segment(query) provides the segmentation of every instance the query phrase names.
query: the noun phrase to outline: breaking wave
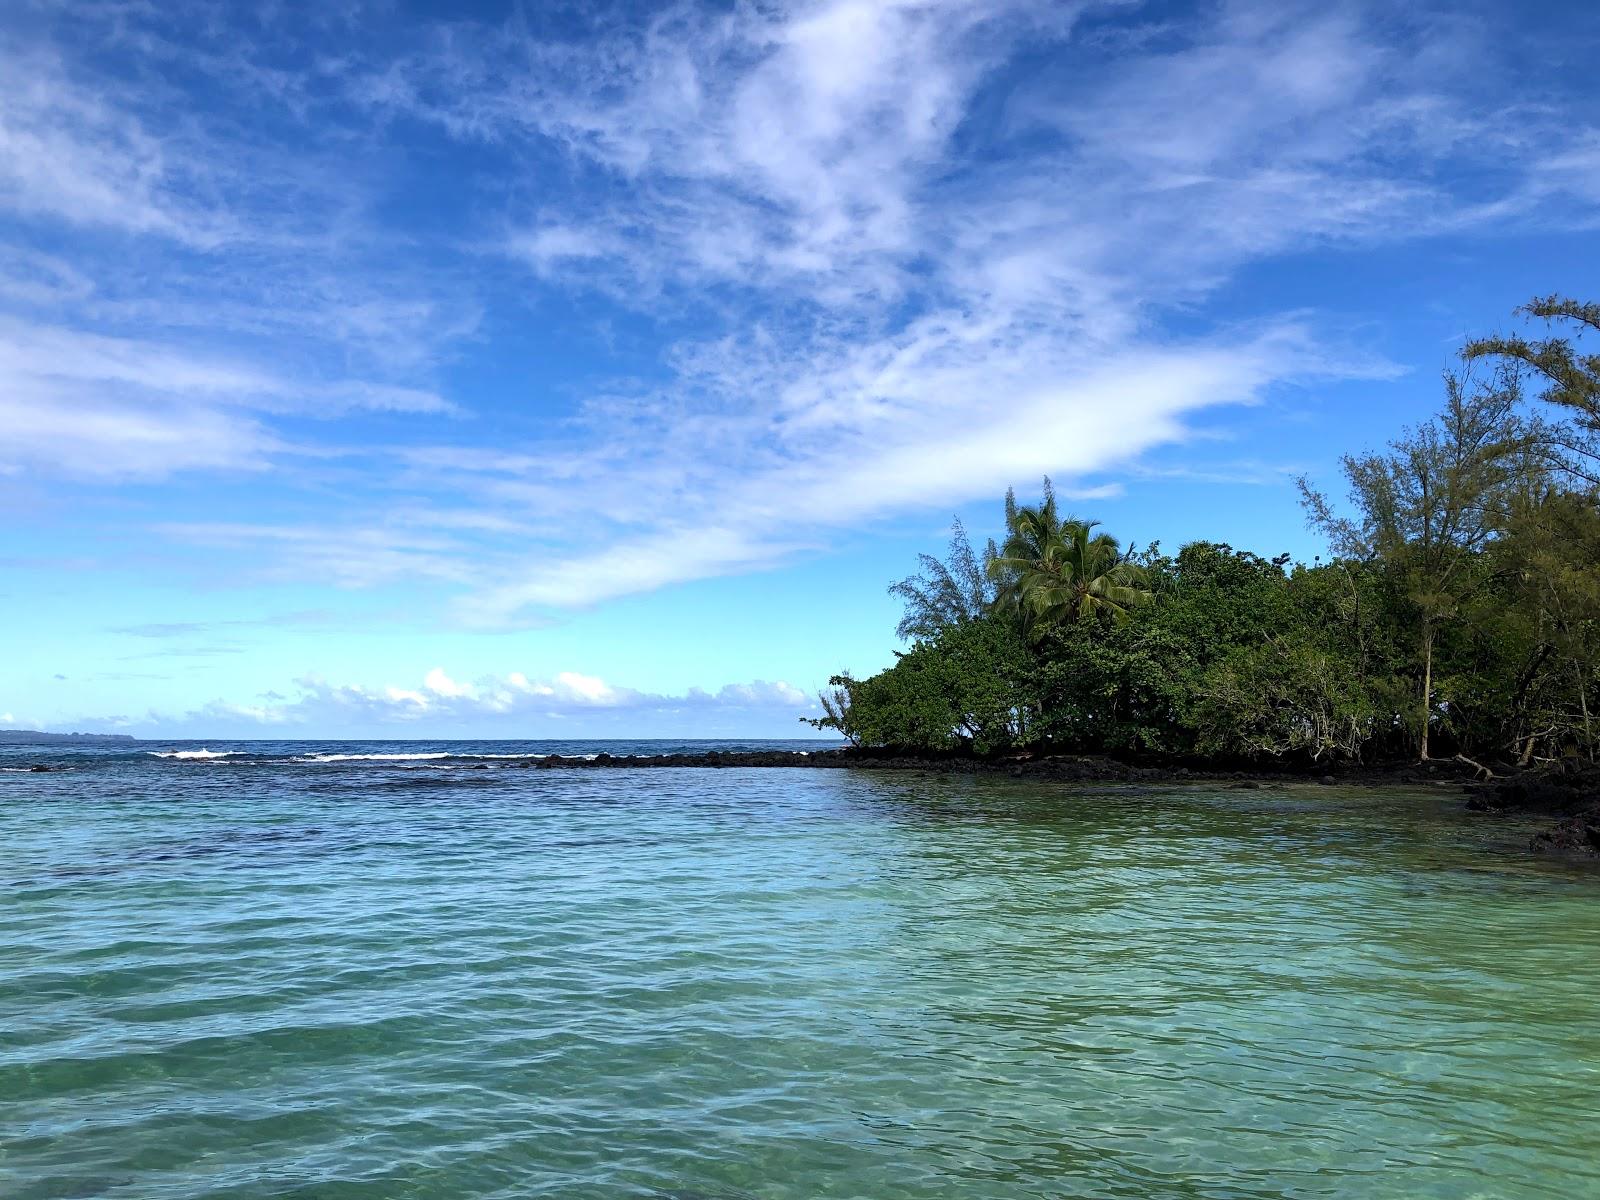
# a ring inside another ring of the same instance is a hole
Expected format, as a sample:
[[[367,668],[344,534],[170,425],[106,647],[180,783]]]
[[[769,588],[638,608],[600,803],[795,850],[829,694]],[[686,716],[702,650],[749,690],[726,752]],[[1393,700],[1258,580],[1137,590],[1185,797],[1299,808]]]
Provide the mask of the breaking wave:
[[[201,750],[151,751],[145,752],[157,758],[195,762],[213,762],[231,765],[324,765],[370,763],[419,764],[442,767],[458,764],[485,763],[498,760],[521,761],[540,760],[551,756],[543,752],[502,753],[449,752],[445,751],[398,753],[343,753],[281,754],[247,751],[216,751]],[[590,760],[598,757],[594,753],[568,754],[563,757]],[[636,757],[630,754],[617,754],[618,758]]]

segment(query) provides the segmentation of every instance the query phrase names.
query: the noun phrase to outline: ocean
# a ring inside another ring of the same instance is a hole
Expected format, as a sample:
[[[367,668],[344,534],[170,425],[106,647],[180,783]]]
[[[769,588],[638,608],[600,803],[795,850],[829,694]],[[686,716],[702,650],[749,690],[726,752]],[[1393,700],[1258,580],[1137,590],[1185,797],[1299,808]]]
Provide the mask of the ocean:
[[[213,742],[0,748],[0,1197],[44,1198],[656,1198],[664,1200],[1137,1197],[1141,1200],[1600,1196],[1600,872],[1526,854],[1527,826],[1465,813],[1458,794],[1285,785],[1244,792],[1211,786],[1059,785],[923,773],[774,769],[533,770],[515,764],[528,756],[830,745],[824,742]]]

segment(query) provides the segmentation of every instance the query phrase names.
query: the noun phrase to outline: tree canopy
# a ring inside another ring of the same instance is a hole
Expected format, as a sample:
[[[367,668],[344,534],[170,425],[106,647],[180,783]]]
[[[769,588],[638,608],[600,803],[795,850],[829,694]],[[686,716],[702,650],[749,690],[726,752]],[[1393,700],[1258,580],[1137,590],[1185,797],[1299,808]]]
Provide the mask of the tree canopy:
[[[1062,514],[1048,478],[1038,503],[1020,504],[1008,491],[1000,540],[978,555],[958,522],[946,561],[922,555],[919,573],[890,587],[907,605],[898,632],[911,643],[891,668],[868,678],[834,677],[827,715],[813,723],[870,746],[989,754],[1022,747],[1209,760],[1330,762],[1460,755],[1482,763],[1593,755],[1600,603],[1600,357],[1582,348],[1582,334],[1600,331],[1600,307],[1551,296],[1520,311],[1576,331],[1572,337],[1483,339],[1467,345],[1462,369],[1447,373],[1438,415],[1376,450],[1342,460],[1349,504],[1340,505],[1308,479],[1298,481],[1310,524],[1327,538],[1333,556],[1307,566],[1202,540],[1165,555],[1157,546],[1131,553],[1093,521]]]

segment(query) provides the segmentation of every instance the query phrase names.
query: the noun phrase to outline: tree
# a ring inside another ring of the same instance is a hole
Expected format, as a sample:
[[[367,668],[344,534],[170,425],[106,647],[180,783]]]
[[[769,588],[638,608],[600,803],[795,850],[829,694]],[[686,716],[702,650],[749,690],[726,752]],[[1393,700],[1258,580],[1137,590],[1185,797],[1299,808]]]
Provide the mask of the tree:
[[[975,554],[961,520],[953,521],[947,559],[942,561],[930,554],[919,554],[920,571],[893,584],[887,590],[905,603],[904,614],[896,630],[898,637],[913,641],[931,639],[949,627],[982,617],[989,612],[995,602],[996,588],[985,566],[995,553],[991,542],[983,563]]]
[[[860,734],[851,712],[851,688],[856,682],[847,670],[829,678],[828,687],[817,692],[818,700],[825,714],[822,718],[800,718],[801,723],[808,724],[818,730],[831,729],[837,732],[853,745],[860,745]]]
[[[1043,480],[1042,501],[1037,506],[1018,506],[1013,489],[1008,488],[1005,498],[1004,521],[1006,534],[1003,546],[985,562],[986,572],[997,588],[996,606],[1022,614],[1021,597],[1023,580],[1031,565],[1041,561],[1062,539],[1063,519],[1059,511],[1050,478],[1046,476]]]
[[[1027,741],[1035,707],[1032,688],[1034,663],[1020,635],[1011,625],[991,617],[950,626],[934,640],[917,642],[909,651],[897,655],[896,665],[863,681],[837,676],[834,682],[847,688],[850,726],[862,744],[926,751],[945,751],[964,746],[986,754]]]
[[[922,558],[920,573],[890,589],[908,602],[901,632],[915,640],[891,668],[864,680],[835,676],[816,725],[839,730],[862,745],[987,753],[1011,747],[1167,757],[1178,760],[1326,762],[1450,754],[1527,763],[1594,750],[1600,726],[1600,487],[1573,466],[1581,450],[1600,449],[1600,362],[1559,339],[1535,345],[1504,340],[1474,344],[1480,358],[1500,354],[1494,372],[1448,372],[1439,414],[1376,451],[1341,460],[1352,503],[1341,510],[1301,478],[1301,500],[1336,552],[1330,562],[1297,566],[1207,540],[1188,543],[1175,555],[1125,551],[1095,524],[1062,514],[1047,477],[1039,503],[1024,506],[1008,491],[1004,542],[979,558],[958,523],[947,559]],[[1522,410],[1520,384],[1534,368],[1547,378],[1546,400],[1568,415],[1562,427]],[[1600,329],[1597,309],[1552,300],[1530,310]]]
[[[1504,581],[1504,606],[1517,612],[1528,630],[1529,653],[1537,658],[1532,668],[1547,666],[1559,672],[1564,684],[1553,688],[1532,669],[1516,672],[1521,683],[1514,697],[1516,716],[1525,716],[1525,704],[1543,694],[1546,701],[1540,724],[1520,732],[1521,748],[1518,757],[1528,760],[1539,732],[1547,742],[1580,735],[1585,754],[1593,758],[1595,733],[1591,701],[1593,677],[1600,654],[1600,575],[1593,567],[1600,558],[1600,513],[1591,496],[1558,488],[1544,472],[1534,475],[1513,502],[1505,534],[1496,548],[1496,567]]]
[[[1554,424],[1535,423],[1529,441],[1545,453],[1527,474],[1528,484],[1512,514],[1508,552],[1523,590],[1521,601],[1534,618],[1538,653],[1555,657],[1571,682],[1585,751],[1594,756],[1594,722],[1589,706],[1594,659],[1594,631],[1600,615],[1600,433],[1600,354],[1585,352],[1578,338],[1600,332],[1600,305],[1555,295],[1535,299],[1517,310],[1519,314],[1567,329],[1571,335],[1532,340],[1516,334],[1472,340],[1462,353],[1469,360],[1491,357],[1509,369],[1541,380],[1540,398],[1564,419]],[[1558,706],[1545,711],[1544,737],[1556,738],[1569,723]],[[1537,690],[1531,677],[1517,692],[1519,703],[1528,701]],[[1533,754],[1535,733],[1528,731],[1520,756],[1524,761]]]
[[[1530,372],[1541,378],[1545,385],[1540,398],[1571,418],[1571,424],[1545,430],[1543,440],[1561,456],[1562,464],[1591,485],[1600,484],[1600,354],[1586,354],[1568,337],[1553,337],[1531,341],[1519,335],[1483,337],[1468,343],[1462,354],[1467,361],[1490,357],[1520,372]],[[1577,335],[1600,332],[1600,304],[1584,303],[1557,295],[1535,299],[1516,311],[1522,315],[1575,328]]]
[[[1297,481],[1312,524],[1327,536],[1337,553],[1360,560],[1379,562],[1398,582],[1415,613],[1417,647],[1421,665],[1417,723],[1419,758],[1427,760],[1434,709],[1434,650],[1440,624],[1455,617],[1474,582],[1473,561],[1505,519],[1511,460],[1521,444],[1516,412],[1519,394],[1514,374],[1504,370],[1482,385],[1447,371],[1445,408],[1440,415],[1390,443],[1389,452],[1344,457],[1342,463],[1359,520],[1338,516],[1328,499],[1302,477]]]
[[[1269,642],[1233,653],[1201,677],[1194,703],[1198,750],[1205,754],[1253,758],[1303,755],[1314,763],[1334,758],[1360,759],[1380,720],[1364,681],[1348,660],[1326,646],[1314,630],[1301,628],[1283,631]]]
[[[1093,532],[1099,524],[1060,516],[1049,479],[1045,478],[1043,502],[1036,506],[1016,506],[1013,493],[1007,495],[1007,537],[998,554],[987,563],[990,575],[1000,586],[997,605],[1014,613],[1031,640],[1038,641],[1052,625],[1101,615],[1116,621],[1125,620],[1132,609],[1150,600],[1141,568],[1126,557],[1113,537]]]

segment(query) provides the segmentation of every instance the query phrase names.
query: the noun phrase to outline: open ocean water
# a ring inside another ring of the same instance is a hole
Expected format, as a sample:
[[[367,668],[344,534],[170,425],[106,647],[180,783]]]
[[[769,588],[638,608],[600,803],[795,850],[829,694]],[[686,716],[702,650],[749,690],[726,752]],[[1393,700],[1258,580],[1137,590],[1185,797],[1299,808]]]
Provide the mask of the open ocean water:
[[[1520,853],[1528,828],[1464,814],[1457,795],[1324,788],[1086,787],[931,775],[820,770],[526,770],[508,764],[530,751],[629,753],[734,743],[218,743],[0,749],[0,1198],[656,1198],[662,1200],[975,1198],[1600,1197],[1600,873]]]

